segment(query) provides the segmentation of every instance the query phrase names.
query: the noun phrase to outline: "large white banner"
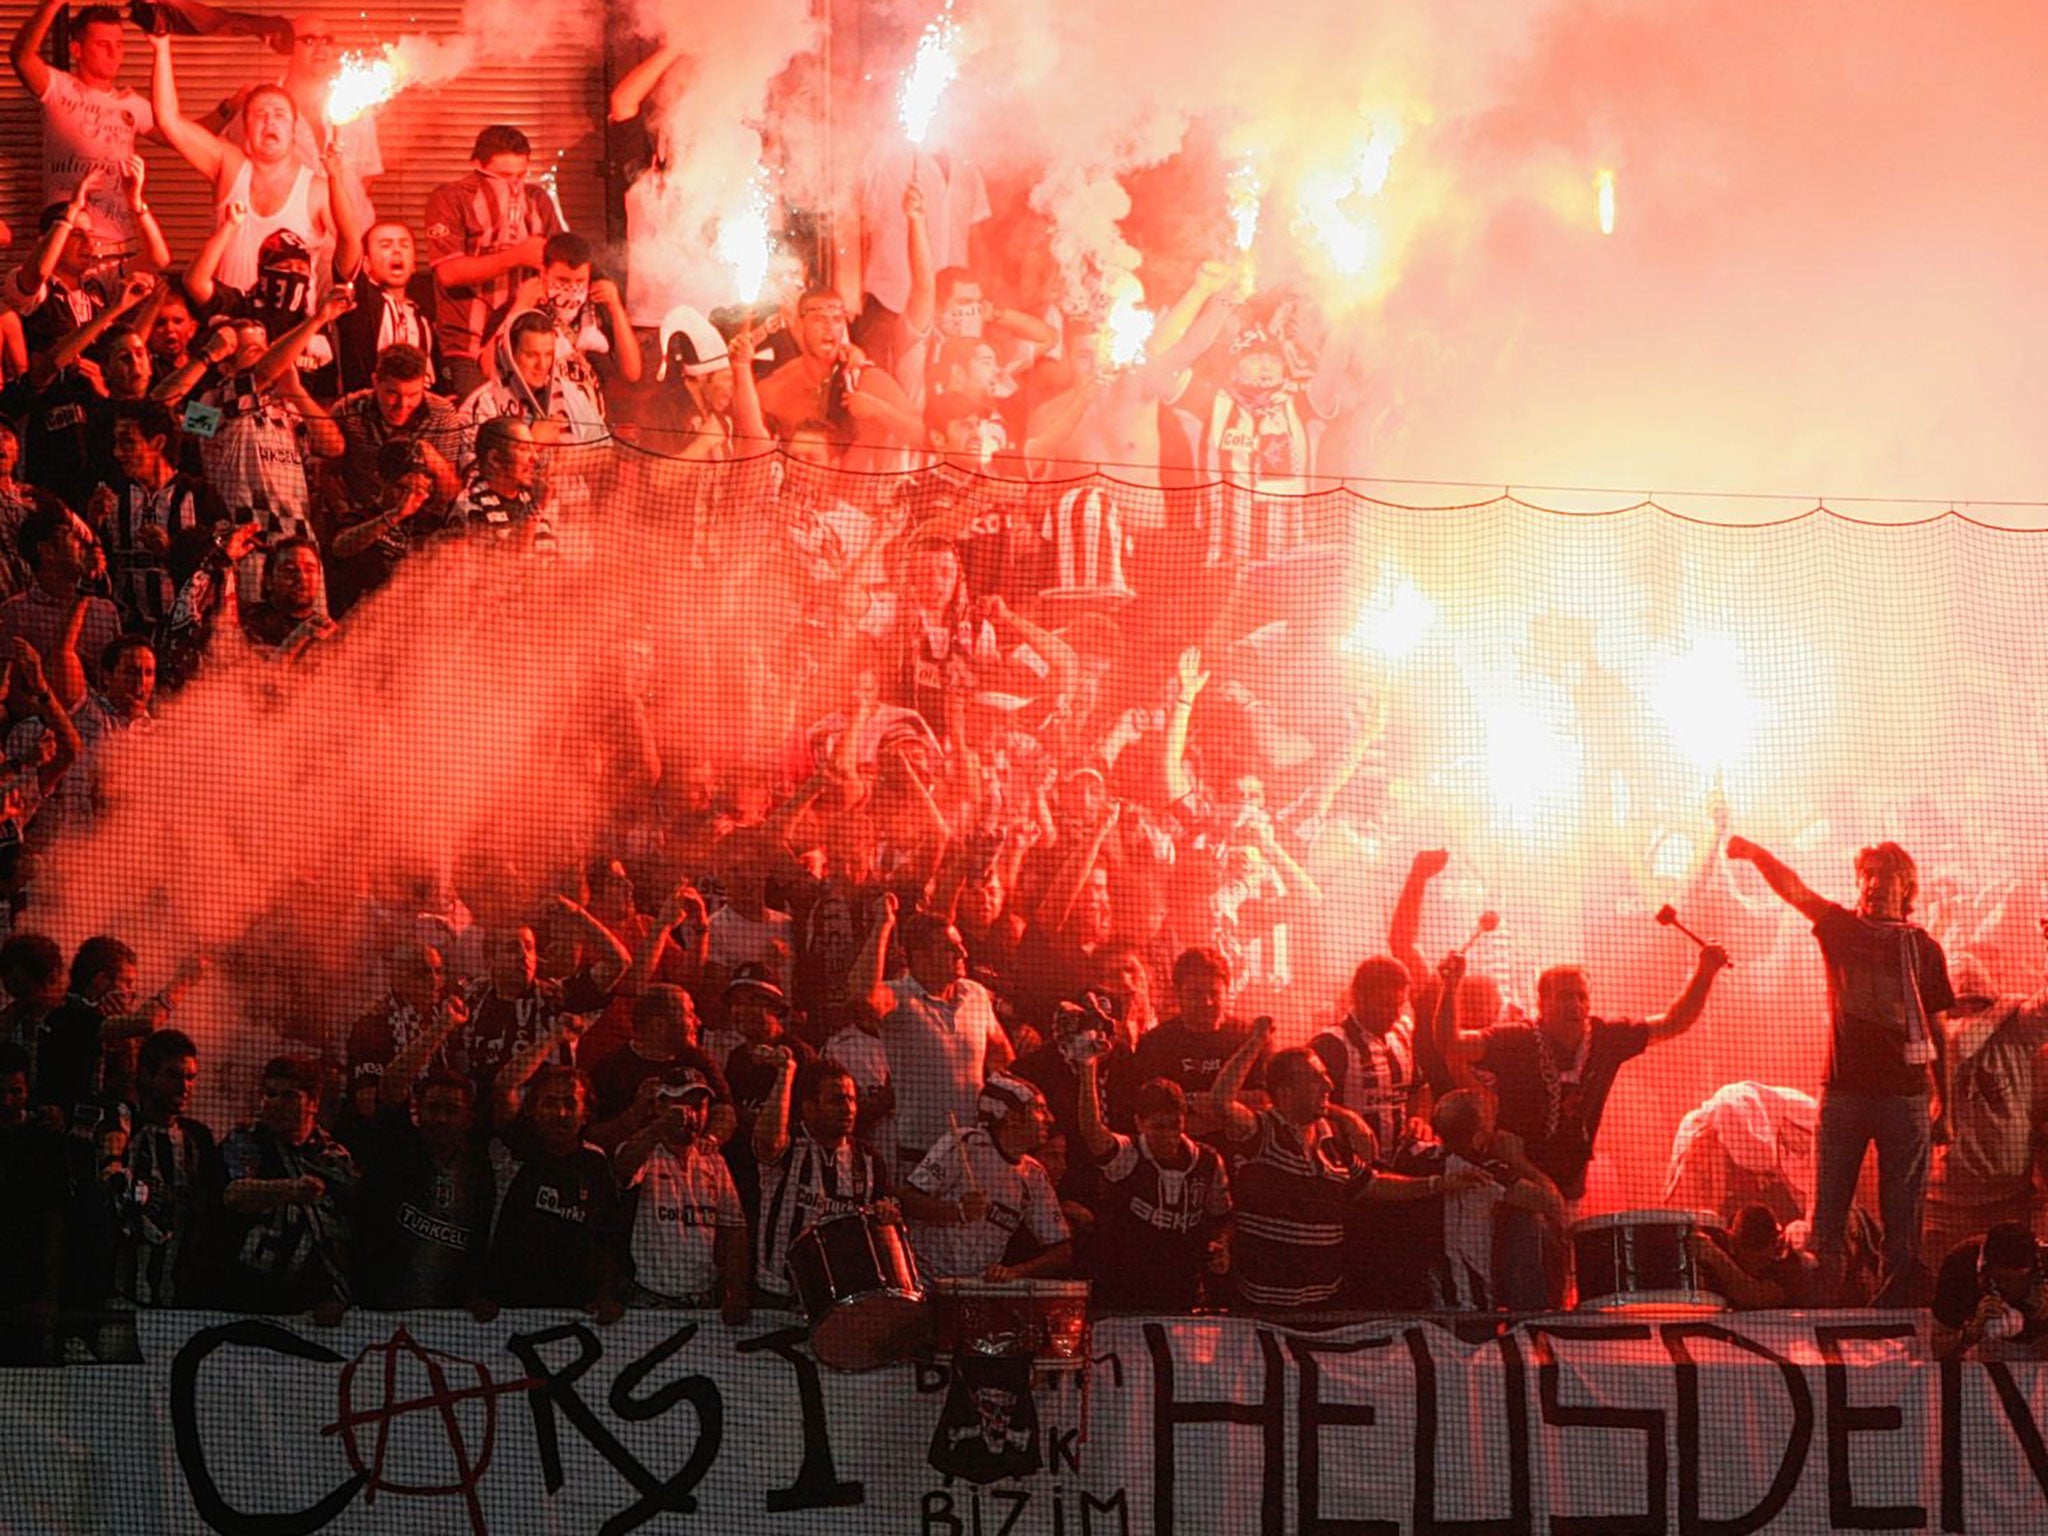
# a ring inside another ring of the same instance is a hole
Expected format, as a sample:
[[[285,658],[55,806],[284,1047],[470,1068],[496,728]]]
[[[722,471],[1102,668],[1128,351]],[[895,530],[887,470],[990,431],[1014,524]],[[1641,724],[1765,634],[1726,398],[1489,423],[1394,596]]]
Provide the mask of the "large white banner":
[[[2,1373],[9,1472],[52,1528],[277,1536],[315,1532],[855,1532],[907,1536],[1080,1536],[1183,1532],[1350,1536],[1411,1531],[1463,1536],[1564,1533],[1927,1530],[1998,1533],[2048,1530],[2048,1384],[2038,1363],[1933,1365],[1913,1314],[1797,1314],[1671,1318],[1561,1316],[1473,1342],[1433,1323],[1399,1320],[1310,1334],[1234,1319],[1121,1319],[1096,1325],[1085,1387],[1070,1375],[961,1383],[915,1364],[850,1377],[818,1368],[797,1328],[769,1322],[735,1330],[705,1316],[640,1313],[609,1329],[562,1314],[509,1314],[486,1326],[456,1315],[355,1315],[341,1328],[183,1313],[143,1319],[144,1368]],[[84,1456],[53,1457],[41,1437],[64,1438]],[[42,1391],[41,1423],[22,1409]]]

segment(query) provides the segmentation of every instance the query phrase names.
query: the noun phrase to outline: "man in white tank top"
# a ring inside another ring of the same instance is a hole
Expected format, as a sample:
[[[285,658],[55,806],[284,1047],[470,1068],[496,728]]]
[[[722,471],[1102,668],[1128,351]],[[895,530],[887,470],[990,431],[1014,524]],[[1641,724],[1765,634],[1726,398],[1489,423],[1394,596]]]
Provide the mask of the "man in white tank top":
[[[377,114],[372,110],[341,124],[327,122],[327,93],[333,88],[336,64],[334,27],[316,16],[296,16],[281,24],[290,38],[270,42],[273,49],[288,41],[284,74],[273,76],[268,83],[285,87],[300,114],[292,139],[292,152],[309,170],[320,171],[320,147],[331,137],[341,149],[341,168],[350,177],[349,192],[366,230],[377,221],[369,196],[370,181],[384,174],[384,148],[377,136]],[[242,109],[258,86],[251,83],[228,97],[202,123],[240,150],[250,145],[242,124]]]
[[[282,229],[291,232],[316,256],[314,283],[321,290],[337,275],[352,274],[362,259],[359,210],[348,190],[348,178],[339,174],[339,151],[331,141],[321,148],[323,170],[315,173],[294,155],[299,112],[289,92],[278,86],[255,86],[242,104],[245,150],[229,143],[181,114],[168,36],[153,36],[152,102],[159,131],[186,162],[211,182],[220,215],[238,206],[247,208],[219,261],[217,280],[240,289],[254,284],[258,253],[267,238]]]

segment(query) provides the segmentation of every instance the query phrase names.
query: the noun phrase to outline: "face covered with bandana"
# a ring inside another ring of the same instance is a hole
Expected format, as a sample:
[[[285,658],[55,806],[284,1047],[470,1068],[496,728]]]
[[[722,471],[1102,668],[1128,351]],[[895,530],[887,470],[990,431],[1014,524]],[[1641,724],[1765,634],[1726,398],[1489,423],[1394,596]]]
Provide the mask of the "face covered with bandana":
[[[543,303],[553,318],[558,330],[572,332],[589,301],[591,268],[588,262],[574,266],[561,262],[550,262],[545,269]]]
[[[264,320],[274,334],[280,334],[312,312],[312,258],[305,244],[289,230],[276,230],[264,240],[258,251],[256,277],[249,293],[249,309]]]
[[[1263,331],[1247,330],[1233,343],[1229,391],[1246,408],[1254,410],[1262,409],[1275,403],[1286,383],[1286,364],[1280,348]]]
[[[978,338],[983,335],[987,308],[980,284],[972,279],[962,278],[954,282],[937,310],[936,323],[941,335],[948,338]]]

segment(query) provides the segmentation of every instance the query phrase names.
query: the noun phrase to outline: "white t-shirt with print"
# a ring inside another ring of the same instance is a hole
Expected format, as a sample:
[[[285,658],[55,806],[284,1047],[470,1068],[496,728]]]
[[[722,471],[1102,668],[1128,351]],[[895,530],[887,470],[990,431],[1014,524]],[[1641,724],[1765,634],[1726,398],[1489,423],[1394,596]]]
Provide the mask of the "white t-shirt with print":
[[[102,168],[107,177],[90,198],[90,205],[102,228],[113,238],[136,241],[140,236],[120,180],[137,149],[137,139],[155,126],[149,99],[125,87],[109,90],[90,88],[69,72],[53,67],[41,104],[44,110],[42,207],[68,198],[90,168]]]
[[[980,1276],[1002,1260],[1014,1232],[1022,1226],[1044,1247],[1070,1240],[1070,1229],[1046,1169],[1028,1153],[1012,1162],[1001,1154],[986,1127],[976,1126],[957,1133],[948,1132],[909,1176],[908,1184],[923,1194],[945,1200],[959,1200],[971,1188],[979,1188],[988,1198],[987,1212],[976,1222],[946,1225],[912,1222],[911,1239],[920,1267],[930,1276],[971,1278]]]
[[[693,1141],[681,1156],[659,1143],[628,1184],[639,1191],[638,1206],[633,1216],[630,1246],[638,1284],[666,1298],[696,1297],[712,1290],[716,1282],[715,1239],[718,1229],[745,1228],[746,1220],[724,1159]]]

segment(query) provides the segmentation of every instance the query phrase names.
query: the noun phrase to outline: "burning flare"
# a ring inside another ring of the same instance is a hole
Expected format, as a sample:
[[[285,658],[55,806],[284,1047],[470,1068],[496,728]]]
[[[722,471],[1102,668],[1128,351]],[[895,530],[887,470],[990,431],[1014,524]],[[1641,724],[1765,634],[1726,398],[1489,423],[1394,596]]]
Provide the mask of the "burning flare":
[[[1108,361],[1117,369],[1143,361],[1146,345],[1156,325],[1156,316],[1141,306],[1142,290],[1136,279],[1128,273],[1119,273],[1107,283],[1109,302],[1103,325]]]
[[[1691,635],[1688,650],[1656,664],[1647,693],[1648,701],[1681,755],[1698,768],[1718,768],[1742,760],[1765,722],[1765,711],[1752,696],[1747,685],[1747,666],[1741,647],[1733,636],[1718,631]]]
[[[1256,169],[1248,160],[1234,167],[1229,174],[1226,185],[1226,192],[1234,234],[1235,247],[1240,252],[1249,252],[1257,238],[1261,202],[1264,190]]]
[[[763,288],[775,249],[769,231],[766,193],[758,180],[750,186],[746,203],[719,218],[714,247],[717,258],[731,269],[736,294],[744,304],[757,302]]]
[[[376,55],[352,51],[343,54],[328,93],[327,114],[329,121],[338,126],[351,122],[390,99],[401,86],[401,74],[389,45]]]
[[[1357,620],[1338,648],[1345,654],[1377,656],[1391,663],[1405,660],[1430,633],[1437,619],[1437,606],[1403,577],[1383,577],[1379,592],[1360,611]]]
[[[958,75],[958,63],[953,51],[958,38],[949,10],[927,25],[919,41],[916,53],[905,80],[899,104],[899,118],[909,143],[922,146],[944,93]]]
[[[1398,127],[1377,122],[1354,148],[1347,163],[1335,169],[1312,172],[1302,177],[1298,190],[1298,230],[1320,247],[1333,268],[1341,275],[1351,277],[1370,274],[1378,265],[1384,249],[1384,234],[1366,204],[1382,192],[1402,136]]]
[[[1596,186],[1600,229],[1603,235],[1612,235],[1615,221],[1615,173],[1610,169],[1601,169],[1596,175]]]

